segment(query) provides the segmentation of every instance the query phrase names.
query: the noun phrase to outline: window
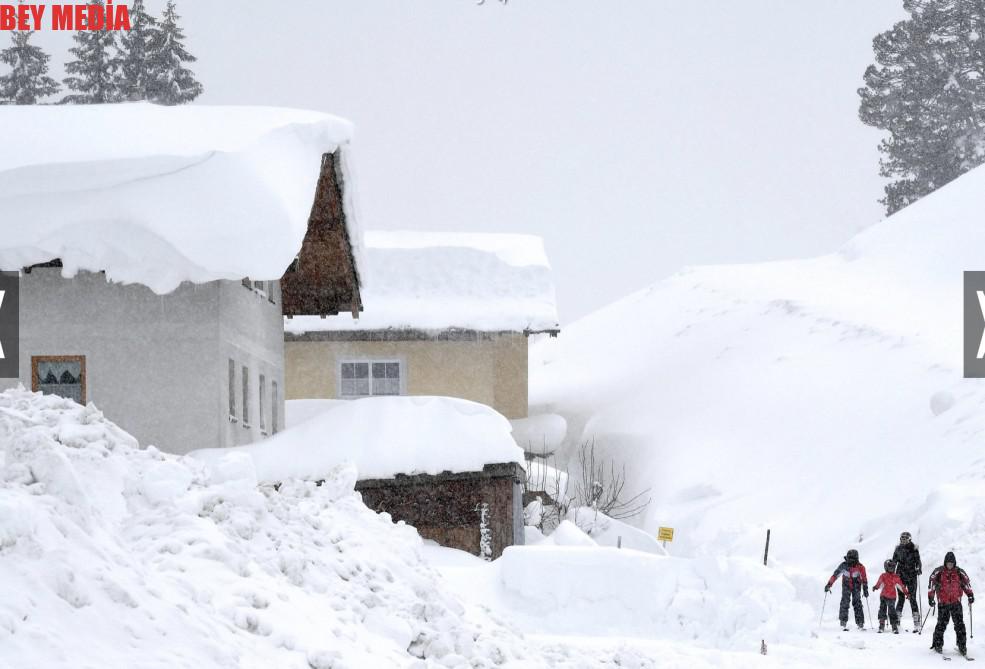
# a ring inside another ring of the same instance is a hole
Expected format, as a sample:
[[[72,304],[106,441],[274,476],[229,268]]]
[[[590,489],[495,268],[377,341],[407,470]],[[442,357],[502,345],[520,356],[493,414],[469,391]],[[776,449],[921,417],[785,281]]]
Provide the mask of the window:
[[[236,422],[236,403],[235,368],[235,362],[231,357],[228,361],[228,399],[229,417],[232,421]]]
[[[55,395],[71,399],[81,404],[86,404],[86,377],[85,356],[77,355],[68,356],[32,356],[31,360],[32,368],[32,391]]]
[[[340,397],[347,398],[386,395],[401,395],[401,362],[392,360],[380,361],[345,361],[340,364]]]
[[[278,385],[276,381],[272,381],[272,412],[271,429],[272,433],[276,433],[278,430],[279,406]]]
[[[247,366],[242,366],[242,423],[244,427],[249,427],[249,371]]]
[[[266,382],[264,374],[259,374],[259,392],[258,397],[259,405],[258,409],[259,413],[259,424],[261,432],[265,433],[266,427],[264,405],[264,400],[266,393]]]

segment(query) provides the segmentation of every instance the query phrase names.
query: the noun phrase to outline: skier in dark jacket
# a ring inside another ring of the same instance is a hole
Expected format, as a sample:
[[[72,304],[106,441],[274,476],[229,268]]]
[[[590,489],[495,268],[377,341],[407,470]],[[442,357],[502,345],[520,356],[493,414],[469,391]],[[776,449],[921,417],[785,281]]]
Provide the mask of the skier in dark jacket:
[[[898,574],[909,593],[909,599],[915,630],[920,624],[920,616],[918,598],[917,578],[922,572],[922,564],[918,548],[912,541],[910,532],[903,532],[900,536],[900,543],[896,548],[892,558],[898,568]],[[896,603],[897,616],[902,617],[902,613],[907,597],[901,590]]]
[[[868,585],[865,567],[859,563],[858,550],[852,549],[846,553],[844,560],[833,573],[824,589],[826,593],[831,591],[831,586],[840,575],[841,579],[842,594],[839,612],[839,618],[842,629],[847,629],[849,602],[853,605],[855,621],[860,630],[864,630],[865,620],[861,600],[862,596],[868,597]]]
[[[974,601],[974,594],[970,584],[970,580],[965,571],[957,567],[954,552],[948,552],[944,559],[944,565],[935,569],[931,574],[929,581],[928,600],[931,607],[935,606],[936,601],[939,601],[938,620],[934,631],[931,649],[939,653],[942,653],[944,633],[950,619],[954,619],[954,627],[959,654],[966,655],[966,631],[963,619],[962,595],[966,593],[970,607]]]

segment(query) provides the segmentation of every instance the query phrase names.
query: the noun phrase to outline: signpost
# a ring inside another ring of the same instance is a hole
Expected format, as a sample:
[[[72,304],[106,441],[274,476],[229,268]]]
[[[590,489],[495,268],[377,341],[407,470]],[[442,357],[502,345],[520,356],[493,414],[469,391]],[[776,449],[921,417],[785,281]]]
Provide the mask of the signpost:
[[[662,543],[664,548],[666,548],[666,544],[668,541],[672,542],[674,537],[674,529],[669,527],[659,527],[657,537]]]

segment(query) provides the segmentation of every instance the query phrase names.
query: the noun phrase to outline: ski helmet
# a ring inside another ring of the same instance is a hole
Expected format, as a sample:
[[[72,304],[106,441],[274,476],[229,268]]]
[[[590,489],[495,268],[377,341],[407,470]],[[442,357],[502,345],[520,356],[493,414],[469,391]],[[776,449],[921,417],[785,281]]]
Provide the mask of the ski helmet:
[[[894,572],[896,567],[896,563],[891,559],[887,559],[884,563],[884,570],[887,572]]]
[[[945,554],[944,564],[952,563],[956,566],[956,558],[953,552],[950,551]]]
[[[900,543],[906,543],[912,541],[912,537],[910,532],[905,531],[900,534]]]
[[[851,549],[847,551],[845,559],[849,561],[859,561],[859,552],[855,549]]]

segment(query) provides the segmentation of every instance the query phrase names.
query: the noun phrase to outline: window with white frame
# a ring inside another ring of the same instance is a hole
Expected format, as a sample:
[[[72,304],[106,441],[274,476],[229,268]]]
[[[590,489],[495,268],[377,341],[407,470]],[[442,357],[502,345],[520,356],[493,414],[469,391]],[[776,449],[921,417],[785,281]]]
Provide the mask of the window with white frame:
[[[385,395],[401,395],[403,370],[401,362],[396,360],[362,360],[358,361],[344,361],[340,363],[340,398],[350,398]]]

